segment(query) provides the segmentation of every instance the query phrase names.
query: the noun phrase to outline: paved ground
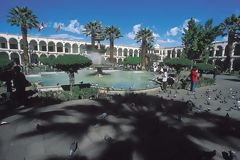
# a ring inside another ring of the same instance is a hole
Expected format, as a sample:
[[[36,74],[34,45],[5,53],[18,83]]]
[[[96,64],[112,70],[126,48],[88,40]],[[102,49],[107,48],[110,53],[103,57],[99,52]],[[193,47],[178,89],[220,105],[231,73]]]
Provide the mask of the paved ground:
[[[240,113],[235,106],[240,97],[240,81],[239,77],[222,75],[217,77],[216,85],[197,89],[195,96],[184,89],[176,92],[170,89],[168,93],[160,93],[156,96],[132,95],[124,96],[118,96],[105,100],[78,100],[45,107],[29,107],[7,110],[4,106],[0,106],[1,122],[8,122],[8,124],[0,125],[0,160],[64,160],[69,158],[69,153],[71,144],[74,140],[78,142],[78,148],[74,154],[74,159],[87,160],[124,160],[175,159],[196,160],[203,155],[204,151],[211,151],[214,149],[218,152],[214,159],[222,159],[221,154],[222,151],[234,150],[237,154],[240,149]],[[193,112],[187,113],[183,109],[189,99],[196,105]],[[230,118],[223,118],[228,113]],[[170,101],[164,100],[165,99],[170,99]],[[179,121],[180,117],[181,114],[181,122]]]

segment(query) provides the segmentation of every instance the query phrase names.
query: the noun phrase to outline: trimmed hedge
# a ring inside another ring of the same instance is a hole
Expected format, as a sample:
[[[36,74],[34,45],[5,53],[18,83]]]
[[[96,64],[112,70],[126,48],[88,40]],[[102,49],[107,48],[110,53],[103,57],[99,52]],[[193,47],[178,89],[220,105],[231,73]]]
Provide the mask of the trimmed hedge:
[[[141,63],[141,58],[140,57],[136,57],[128,56],[129,57],[125,58],[123,64],[128,65],[126,64],[133,65],[137,65]]]

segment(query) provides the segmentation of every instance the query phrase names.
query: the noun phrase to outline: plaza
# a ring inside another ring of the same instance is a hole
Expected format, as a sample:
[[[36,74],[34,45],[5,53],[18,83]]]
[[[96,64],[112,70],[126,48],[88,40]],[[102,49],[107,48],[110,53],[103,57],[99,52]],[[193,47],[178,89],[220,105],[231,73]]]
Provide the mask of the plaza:
[[[158,1],[124,0],[111,2],[107,0],[97,1],[75,1],[71,0],[58,2],[42,0],[42,2],[18,0],[11,1],[3,0],[0,17],[0,160],[240,160],[240,25],[239,2],[232,0],[224,0],[220,3],[214,3],[207,0],[195,1],[181,0]]]

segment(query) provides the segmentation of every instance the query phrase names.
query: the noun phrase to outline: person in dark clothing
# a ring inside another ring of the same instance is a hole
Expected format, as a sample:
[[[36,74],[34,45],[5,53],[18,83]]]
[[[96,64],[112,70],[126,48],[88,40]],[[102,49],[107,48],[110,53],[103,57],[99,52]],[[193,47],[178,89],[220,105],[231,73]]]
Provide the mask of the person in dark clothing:
[[[27,85],[28,80],[27,82],[25,75],[21,72],[21,68],[19,66],[15,66],[13,70],[14,71],[13,78],[13,83],[16,90],[15,94],[16,102],[17,103],[19,104],[17,105],[25,105],[27,100],[25,89]]]

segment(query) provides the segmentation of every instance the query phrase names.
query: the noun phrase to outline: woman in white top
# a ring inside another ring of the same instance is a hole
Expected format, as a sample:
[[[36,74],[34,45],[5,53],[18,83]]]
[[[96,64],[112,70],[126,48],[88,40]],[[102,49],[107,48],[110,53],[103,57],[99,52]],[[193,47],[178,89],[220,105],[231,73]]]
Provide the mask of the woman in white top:
[[[163,68],[162,83],[163,81],[162,85],[162,89],[165,93],[166,91],[167,85],[167,81],[168,77],[167,68]]]

